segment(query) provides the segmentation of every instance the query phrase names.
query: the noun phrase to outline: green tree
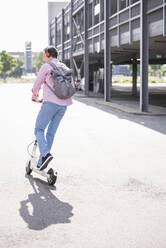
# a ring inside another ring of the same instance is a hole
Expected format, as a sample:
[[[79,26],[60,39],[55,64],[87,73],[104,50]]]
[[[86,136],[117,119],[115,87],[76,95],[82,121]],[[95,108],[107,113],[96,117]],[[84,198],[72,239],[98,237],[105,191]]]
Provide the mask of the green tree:
[[[161,65],[161,75],[164,76],[166,75],[166,65]]]
[[[14,70],[10,73],[10,76],[15,77],[21,77],[23,73],[24,58],[25,57],[21,57],[21,56],[17,58],[16,61],[16,66]]]
[[[0,60],[0,71],[1,73],[2,66],[2,62]]]
[[[38,71],[44,62],[43,61],[43,52],[39,52],[39,54],[38,52],[34,58],[34,63],[33,63],[36,70],[37,71]]]
[[[5,51],[2,51],[0,54],[0,65],[1,63],[0,73],[2,77],[4,80],[5,83],[6,81],[6,79],[9,74],[14,70],[16,66],[16,62],[14,58]]]
[[[165,65],[155,64],[151,64],[153,65],[149,65],[149,72],[150,76],[156,76],[160,77],[165,75],[166,73],[166,66]]]
[[[154,76],[154,70],[150,64],[148,67],[149,74],[150,76]]]

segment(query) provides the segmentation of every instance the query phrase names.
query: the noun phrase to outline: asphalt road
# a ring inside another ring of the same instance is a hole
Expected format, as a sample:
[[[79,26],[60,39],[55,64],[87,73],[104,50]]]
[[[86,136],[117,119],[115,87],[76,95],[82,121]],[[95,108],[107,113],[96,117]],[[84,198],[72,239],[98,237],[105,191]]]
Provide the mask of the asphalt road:
[[[74,100],[74,104],[70,106],[57,132],[52,152],[54,159],[51,163],[58,172],[58,179],[55,187],[48,185],[45,179],[34,173],[30,176],[25,176],[25,165],[29,157],[26,150],[29,143],[34,140],[33,131],[36,117],[41,105],[31,102],[31,84],[0,84],[0,149],[1,153],[0,160],[1,169],[0,174],[0,248],[46,248],[131,248],[166,248],[166,242],[166,143],[166,117],[133,116],[111,110],[107,107],[96,106],[86,100]]]

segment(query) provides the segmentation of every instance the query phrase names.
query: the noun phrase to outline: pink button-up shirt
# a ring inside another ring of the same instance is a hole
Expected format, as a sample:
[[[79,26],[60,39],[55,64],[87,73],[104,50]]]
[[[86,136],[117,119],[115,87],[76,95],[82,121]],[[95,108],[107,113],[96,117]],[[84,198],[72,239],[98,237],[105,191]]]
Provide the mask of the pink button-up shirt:
[[[72,104],[72,99],[71,97],[67,99],[60,99],[49,89],[47,85],[48,84],[49,86],[53,88],[53,80],[51,74],[50,75],[52,68],[50,64],[46,63],[42,65],[39,71],[32,90],[33,94],[33,97],[36,101],[38,98],[40,89],[43,84],[43,102],[47,102],[46,101],[55,103],[59,105],[66,106],[68,106]],[[60,66],[60,63],[58,59],[55,58],[50,61],[54,63],[58,66]],[[47,81],[47,84],[46,83]]]

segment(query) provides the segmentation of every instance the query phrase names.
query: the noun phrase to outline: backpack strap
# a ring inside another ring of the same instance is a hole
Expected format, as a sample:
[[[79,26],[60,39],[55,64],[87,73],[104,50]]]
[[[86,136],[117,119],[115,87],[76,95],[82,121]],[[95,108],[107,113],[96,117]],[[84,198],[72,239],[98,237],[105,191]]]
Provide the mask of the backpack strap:
[[[58,69],[58,68],[54,63],[50,61],[49,63],[48,61],[49,66],[50,64],[53,69]]]
[[[65,72],[67,71],[71,71],[71,74],[74,72],[65,65],[66,64],[60,63],[60,66],[59,67],[54,63],[50,61],[50,62],[47,63],[50,64],[53,69],[59,71],[57,72],[61,72],[60,73],[63,78],[67,78],[68,74],[67,76]]]
[[[61,76],[65,77],[65,75],[63,69],[64,68],[59,68],[59,67],[54,64],[56,63],[54,63],[50,61],[49,63],[48,61],[49,66],[50,64],[51,66],[54,70],[58,70],[61,74]]]
[[[57,69],[56,65],[52,62],[48,62],[49,65],[50,63],[50,65],[53,69]],[[53,89],[52,90],[52,86],[51,88],[50,86],[45,80],[45,83],[50,90],[54,93],[55,93]]]

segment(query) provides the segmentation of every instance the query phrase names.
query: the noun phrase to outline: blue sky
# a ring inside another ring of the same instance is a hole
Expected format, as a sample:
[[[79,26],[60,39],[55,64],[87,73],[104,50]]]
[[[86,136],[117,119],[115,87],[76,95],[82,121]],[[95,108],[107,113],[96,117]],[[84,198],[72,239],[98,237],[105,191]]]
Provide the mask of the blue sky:
[[[0,51],[5,50],[9,52],[24,51],[25,41],[32,41],[32,51],[40,51],[48,45],[48,0],[0,0],[0,30],[1,34],[0,41]],[[49,2],[57,2],[56,1],[49,0]]]

